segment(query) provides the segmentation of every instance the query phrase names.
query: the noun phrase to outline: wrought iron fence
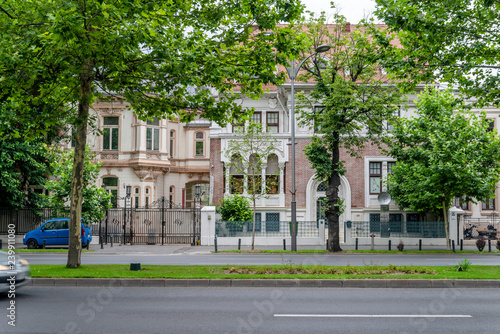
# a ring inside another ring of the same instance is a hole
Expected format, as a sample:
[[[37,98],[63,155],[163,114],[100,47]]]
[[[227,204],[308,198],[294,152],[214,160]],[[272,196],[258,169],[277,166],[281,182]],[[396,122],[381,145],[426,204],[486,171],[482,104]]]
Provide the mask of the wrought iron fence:
[[[217,237],[251,237],[253,232],[253,221],[216,221],[216,233]],[[291,236],[290,230],[291,226],[291,222],[287,221],[256,221],[255,228],[255,237],[287,237]],[[297,223],[297,237],[315,238],[319,237],[319,227],[317,221],[301,221]]]
[[[28,208],[24,209],[20,209],[0,208],[0,235],[4,235],[8,234],[8,224],[15,224],[15,233],[19,235],[24,234],[30,231],[39,227],[42,223],[51,218],[57,218],[53,216],[53,209],[49,208],[33,209]]]
[[[415,222],[411,221],[403,222],[395,221],[397,222],[387,222],[387,223],[376,221],[353,221],[352,224],[351,234],[353,238],[360,237],[369,237],[373,234],[377,237],[397,237],[420,238],[445,238],[446,234],[445,229],[444,222]]]

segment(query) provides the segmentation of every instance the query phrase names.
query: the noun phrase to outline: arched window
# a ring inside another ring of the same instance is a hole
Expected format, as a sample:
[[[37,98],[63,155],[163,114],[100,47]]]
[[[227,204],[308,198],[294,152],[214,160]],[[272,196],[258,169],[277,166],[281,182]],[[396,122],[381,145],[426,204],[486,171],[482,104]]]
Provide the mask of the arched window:
[[[241,156],[237,155],[233,155],[230,165],[230,194],[242,194],[244,185],[243,182],[243,168]]]
[[[160,135],[159,121],[156,117],[151,120],[147,120],[146,139],[146,149],[148,150],[159,151]]]
[[[248,193],[251,194],[255,193],[259,195],[262,191],[262,172],[259,167],[260,165],[259,160],[259,156],[255,154],[251,154],[249,161],[248,178]]]
[[[204,157],[205,155],[205,137],[203,132],[196,132],[195,135],[195,156],[198,157]]]
[[[117,197],[118,199],[118,178],[116,177],[103,177],[102,182],[103,186],[105,186],[106,192],[110,193],[112,196],[111,201],[113,209],[114,208],[116,208],[118,204]]]
[[[170,156],[172,159],[175,155],[175,141],[176,139],[175,132],[176,131],[172,130],[170,132],[170,147],[169,145],[170,151]]]
[[[269,194],[275,194],[279,193],[279,176],[280,170],[279,172],[278,158],[276,154],[271,154],[268,158],[266,170],[266,192]]]
[[[317,190],[318,192],[322,191],[326,191],[327,190],[327,186],[326,182],[322,182],[322,183],[318,185]]]

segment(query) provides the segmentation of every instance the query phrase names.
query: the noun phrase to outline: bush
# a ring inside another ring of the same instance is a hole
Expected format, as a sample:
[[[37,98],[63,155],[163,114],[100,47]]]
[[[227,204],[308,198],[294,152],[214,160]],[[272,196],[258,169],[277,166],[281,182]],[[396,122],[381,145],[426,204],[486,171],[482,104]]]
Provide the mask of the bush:
[[[476,245],[478,249],[480,252],[483,251],[484,248],[486,244],[486,242],[483,237],[479,238],[476,242]]]
[[[497,240],[496,246],[497,250],[499,250],[500,252],[500,240]]]
[[[471,263],[468,259],[464,258],[463,260],[459,262],[457,266],[455,266],[456,270],[459,271],[464,271],[464,272],[468,270],[468,269],[471,265]]]
[[[253,213],[250,207],[249,200],[245,197],[241,195],[231,195],[231,196],[224,198],[223,204],[218,209],[221,215],[221,221],[253,221]]]
[[[398,243],[397,248],[399,251],[403,251],[404,249],[404,244],[402,240],[401,240],[399,244]]]

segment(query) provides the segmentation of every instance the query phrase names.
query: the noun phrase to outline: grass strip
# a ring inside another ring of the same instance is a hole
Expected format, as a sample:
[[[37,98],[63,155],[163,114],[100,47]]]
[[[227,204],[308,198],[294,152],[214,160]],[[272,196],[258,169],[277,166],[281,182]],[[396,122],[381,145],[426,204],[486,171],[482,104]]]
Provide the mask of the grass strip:
[[[33,277],[67,278],[145,278],[198,279],[351,279],[455,279],[500,279],[500,266],[470,266],[467,271],[458,272],[456,266],[396,266],[392,265],[382,266],[375,265],[355,266],[333,266],[313,265],[309,266],[295,265],[251,266],[233,266],[229,265],[211,266],[196,265],[191,266],[151,265],[142,265],[140,271],[129,271],[129,265],[108,264],[110,265],[84,265],[79,268],[68,268],[64,265],[31,265],[31,272]]]
[[[500,251],[493,251],[490,253],[486,251],[481,252],[477,251],[456,251],[456,252],[444,250],[425,250],[421,251],[413,250],[404,250],[406,251],[393,250],[389,251],[389,250],[345,250],[341,252],[331,253],[332,254],[367,254],[371,253],[376,254],[419,254],[423,253],[442,254],[487,254],[500,253]],[[218,253],[274,253],[297,254],[303,253],[307,254],[316,253],[320,254],[325,253],[325,254],[329,253],[325,250],[297,250],[296,252],[292,252],[289,250],[219,250]]]

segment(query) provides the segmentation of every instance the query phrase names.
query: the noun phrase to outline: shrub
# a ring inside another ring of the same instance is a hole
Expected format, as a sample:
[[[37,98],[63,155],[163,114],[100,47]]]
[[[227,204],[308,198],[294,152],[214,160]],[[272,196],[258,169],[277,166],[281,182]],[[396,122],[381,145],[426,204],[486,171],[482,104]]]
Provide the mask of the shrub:
[[[499,250],[500,252],[500,240],[497,240],[496,246],[497,250]]]
[[[484,248],[486,244],[486,242],[483,237],[479,238],[476,242],[476,246],[480,252],[483,251]]]
[[[241,195],[231,195],[231,196],[224,198],[222,206],[219,207],[218,211],[220,212],[222,221],[253,221],[253,213],[250,208],[250,204],[248,199]]]
[[[465,258],[459,262],[457,266],[455,266],[455,267],[457,271],[467,271],[467,269],[471,266],[471,262]]]
[[[398,243],[397,248],[399,251],[403,251],[404,249],[404,244],[402,240],[401,240],[399,244]]]

